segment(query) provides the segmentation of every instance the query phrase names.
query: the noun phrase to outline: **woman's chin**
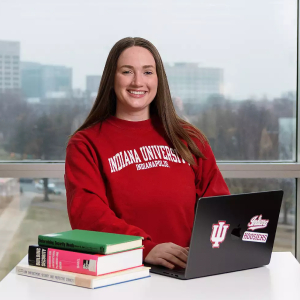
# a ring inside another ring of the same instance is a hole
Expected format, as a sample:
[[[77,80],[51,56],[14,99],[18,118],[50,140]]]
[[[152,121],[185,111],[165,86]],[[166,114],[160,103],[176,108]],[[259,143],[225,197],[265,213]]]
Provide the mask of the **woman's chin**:
[[[150,104],[145,103],[141,103],[141,101],[131,101],[127,103],[128,110],[129,109],[137,111],[142,110],[143,110],[147,109]]]

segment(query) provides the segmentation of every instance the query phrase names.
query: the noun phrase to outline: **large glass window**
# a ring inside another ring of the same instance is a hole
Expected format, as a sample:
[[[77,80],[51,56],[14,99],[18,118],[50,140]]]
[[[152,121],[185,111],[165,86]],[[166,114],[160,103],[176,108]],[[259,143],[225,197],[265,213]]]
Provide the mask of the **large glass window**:
[[[27,253],[29,245],[37,244],[39,234],[65,231],[71,229],[67,213],[66,200],[66,194],[63,179],[35,178],[0,178],[0,282]]]
[[[57,232],[70,229],[66,208],[66,199],[63,180],[43,178],[35,168],[36,178],[18,179],[23,175],[7,175],[18,162],[31,167],[44,161],[63,163],[67,139],[84,121],[94,102],[109,51],[116,41],[125,37],[143,37],[152,42],[160,52],[167,75],[173,102],[179,116],[197,126],[207,137],[218,161],[237,166],[242,163],[260,162],[275,163],[296,162],[297,90],[297,0],[254,0],[250,1],[222,0],[149,1],[145,3],[136,0],[118,1],[83,1],[52,0],[44,3],[33,0],[23,1],[18,0],[1,2],[0,15],[0,57],[3,69],[0,62],[0,90],[0,161],[4,163],[11,162],[11,166],[0,174],[0,280],[24,257],[29,244],[36,243],[38,234],[49,232]],[[296,178],[262,178],[258,170],[256,179],[226,178],[231,194],[283,188],[285,194],[274,247],[274,251],[290,251],[295,255],[296,213]],[[43,166],[42,174],[47,173],[49,166]],[[45,176],[62,177],[62,173]],[[11,72],[5,70],[9,64]]]
[[[180,116],[198,126],[208,137],[218,160],[295,161],[295,136],[297,25],[297,0],[256,0],[245,2],[234,0],[223,1],[219,0],[196,0],[177,1],[173,3],[157,1],[145,4],[134,1],[93,2],[88,5],[82,0],[71,3],[65,0],[50,2],[46,5],[32,1],[7,1],[1,4],[0,26],[5,29],[3,38],[13,42],[1,41],[0,54],[9,59],[13,57],[20,61],[21,93],[12,96],[9,89],[0,95],[0,133],[4,136],[0,147],[3,160],[17,160],[28,159],[35,160],[64,159],[66,139],[84,120],[93,103],[108,52],[116,41],[127,36],[138,36],[146,38],[156,45],[164,62],[174,103]],[[35,35],[27,35],[37,24],[41,33],[37,44]],[[87,89],[88,79],[92,74],[98,78],[91,88]],[[115,20],[110,30],[106,25],[111,23],[111,19]],[[94,28],[108,28],[105,30],[97,30],[96,36]],[[36,13],[32,14],[33,6]]]
[[[38,234],[42,234],[70,230],[70,226],[66,206],[66,193],[63,179],[35,178],[0,178],[0,239],[1,243],[0,252],[0,281],[26,254],[28,250],[28,245],[37,243]],[[295,254],[295,190],[295,179],[231,179],[226,180],[231,193],[241,193],[268,190],[283,189],[284,195],[274,247],[273,251],[288,251]]]

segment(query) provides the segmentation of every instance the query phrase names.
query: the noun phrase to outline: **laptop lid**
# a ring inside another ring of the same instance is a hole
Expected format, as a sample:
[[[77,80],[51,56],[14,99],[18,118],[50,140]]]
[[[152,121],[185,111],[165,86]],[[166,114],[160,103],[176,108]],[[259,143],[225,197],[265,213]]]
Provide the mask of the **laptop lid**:
[[[277,191],[272,191],[201,198],[197,202],[193,229],[187,265],[185,275],[187,279],[241,270],[258,267],[266,265],[270,262],[283,195],[282,189]]]

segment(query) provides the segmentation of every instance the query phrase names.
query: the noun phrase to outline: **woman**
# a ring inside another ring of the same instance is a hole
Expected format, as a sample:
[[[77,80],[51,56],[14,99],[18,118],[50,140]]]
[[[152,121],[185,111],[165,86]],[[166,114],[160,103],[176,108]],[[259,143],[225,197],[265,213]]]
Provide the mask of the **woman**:
[[[166,76],[161,58],[156,48],[147,40],[140,38],[124,38],[116,43],[111,50],[107,59],[96,100],[90,113],[84,123],[71,137],[67,147],[65,177],[69,219],[73,229],[78,229],[144,236],[144,262],[162,265],[171,269],[178,266],[185,268],[193,224],[196,199],[200,197],[229,194],[226,184],[216,164],[214,156],[205,136],[197,129],[177,116],[173,106]]]

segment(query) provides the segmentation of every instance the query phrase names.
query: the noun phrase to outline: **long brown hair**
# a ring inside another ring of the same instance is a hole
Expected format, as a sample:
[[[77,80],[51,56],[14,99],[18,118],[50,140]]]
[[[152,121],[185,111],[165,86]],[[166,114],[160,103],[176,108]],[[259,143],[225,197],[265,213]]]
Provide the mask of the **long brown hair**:
[[[99,88],[98,93],[93,106],[88,116],[82,125],[76,130],[72,136],[77,132],[85,129],[99,122],[102,122],[112,115],[115,115],[116,109],[116,95],[114,89],[114,78],[117,67],[117,62],[119,57],[124,50],[130,47],[135,46],[143,47],[151,52],[155,60],[158,79],[158,84],[157,93],[150,106],[150,113],[158,116],[161,121],[167,136],[182,158],[189,163],[193,165],[195,164],[192,154],[198,157],[205,158],[194,142],[191,137],[198,138],[203,145],[207,140],[204,134],[194,126],[178,117],[174,108],[170,92],[166,74],[164,69],[162,60],[158,51],[152,43],[145,39],[137,37],[128,37],[120,40],[114,45],[109,54],[105,65]],[[187,147],[182,140],[186,141]]]

